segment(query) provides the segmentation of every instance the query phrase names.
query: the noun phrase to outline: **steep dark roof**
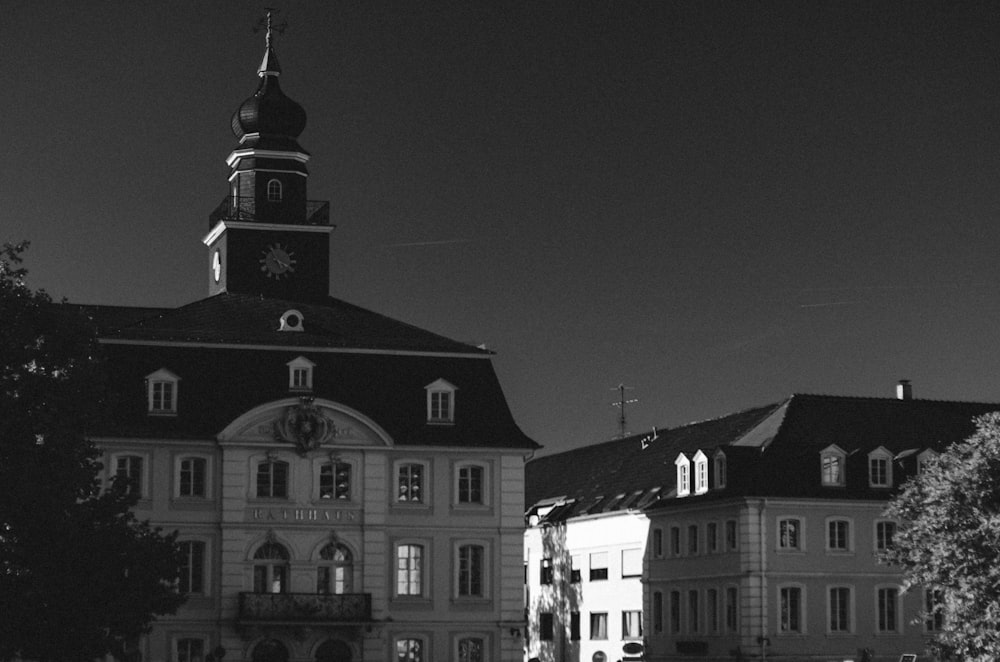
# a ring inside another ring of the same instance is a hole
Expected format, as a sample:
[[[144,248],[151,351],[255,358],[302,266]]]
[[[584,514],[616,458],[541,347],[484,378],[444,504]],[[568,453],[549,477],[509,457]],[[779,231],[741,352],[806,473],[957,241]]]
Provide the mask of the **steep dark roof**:
[[[123,324],[113,330],[106,327],[105,337],[112,340],[128,340],[253,345],[343,348],[490,355],[488,351],[450,339],[331,297],[318,302],[299,302],[241,294],[223,293],[175,309],[155,311],[152,315],[137,315],[138,321],[123,319]],[[280,318],[287,310],[299,310],[304,320],[302,332],[279,331]]]
[[[774,412],[780,405],[773,404],[671,429],[659,430],[644,448],[643,440],[652,436],[652,431],[536,459],[526,464],[526,505],[530,507],[536,504],[561,498],[575,500],[571,506],[548,514],[549,519],[641,507],[660,495],[674,489],[674,460],[680,452],[692,453],[701,448],[710,448],[737,440]]]
[[[819,498],[886,499],[889,491],[868,486],[867,454],[882,446],[894,456],[895,485],[915,469],[914,455],[928,448],[940,452],[953,442],[966,438],[975,430],[974,418],[1000,408],[1000,404],[796,394],[779,403],[661,432],[644,450],[640,435],[540,458],[529,463],[526,472],[526,505],[564,503],[546,515],[548,520],[615,510],[688,504],[703,500],[737,496]],[[690,460],[700,449],[710,458],[721,447],[727,458],[727,486],[721,489],[711,488],[706,494],[677,499],[675,460],[683,451]],[[820,480],[820,452],[834,444],[847,454],[847,485],[839,488],[823,487]],[[660,487],[654,498],[650,490]],[[630,500],[637,492],[644,492],[638,498]]]

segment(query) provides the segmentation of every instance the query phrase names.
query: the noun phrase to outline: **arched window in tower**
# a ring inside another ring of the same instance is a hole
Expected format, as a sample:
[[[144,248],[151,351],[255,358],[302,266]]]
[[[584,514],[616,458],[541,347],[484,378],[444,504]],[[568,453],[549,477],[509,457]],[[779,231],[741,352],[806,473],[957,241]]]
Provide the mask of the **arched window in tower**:
[[[283,193],[282,183],[276,179],[270,179],[267,184],[267,202],[281,202]]]
[[[289,554],[283,546],[274,542],[267,542],[260,547],[254,555],[254,593],[284,593],[288,591]]]
[[[331,542],[320,551],[320,560],[317,569],[317,593],[324,594],[343,594],[352,592],[353,562],[351,553],[345,546]]]

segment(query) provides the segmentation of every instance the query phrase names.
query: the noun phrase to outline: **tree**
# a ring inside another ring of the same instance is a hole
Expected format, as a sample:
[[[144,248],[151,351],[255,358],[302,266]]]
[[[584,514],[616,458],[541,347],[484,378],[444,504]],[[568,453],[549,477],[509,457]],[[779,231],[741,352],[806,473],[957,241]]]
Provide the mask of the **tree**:
[[[27,242],[0,249],[0,535],[0,661],[21,657],[45,661],[90,660],[108,653],[123,656],[128,646],[147,628],[155,616],[175,612],[184,599],[173,588],[181,561],[174,537],[135,519],[131,511],[138,497],[121,480],[102,490],[97,450],[84,434],[100,410],[102,368],[95,333],[89,321],[73,307],[55,304],[44,291],[33,292],[25,284],[26,270],[19,267]]]
[[[954,444],[929,465],[926,470],[907,483],[889,505],[887,514],[901,523],[885,560],[903,568],[905,587],[927,592],[932,598],[924,617],[942,619],[942,628],[931,644],[942,659],[959,659],[971,662],[992,662],[1000,658],[1000,552],[1000,413],[991,413],[976,419],[977,430],[969,439]]]

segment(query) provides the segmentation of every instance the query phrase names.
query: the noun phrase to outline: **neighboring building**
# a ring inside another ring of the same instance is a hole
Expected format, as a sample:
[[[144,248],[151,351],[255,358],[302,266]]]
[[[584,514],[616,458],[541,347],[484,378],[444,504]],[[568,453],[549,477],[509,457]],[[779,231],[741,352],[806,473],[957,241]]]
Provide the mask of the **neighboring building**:
[[[526,467],[527,528],[525,534],[525,574],[528,621],[528,657],[547,662],[576,662],[606,659],[613,662],[625,656],[624,648],[641,646],[646,635],[643,611],[643,560],[648,544],[666,544],[648,541],[649,522],[644,509],[673,487],[672,463],[678,449],[692,449],[741,436],[771,410],[764,408],[669,430],[615,440],[532,460]]]
[[[515,425],[486,350],[459,343],[329,297],[329,206],[307,199],[307,153],[296,141],[305,124],[305,111],[282,93],[269,29],[258,89],[233,115],[232,128],[240,143],[230,156],[230,193],[210,217],[206,263],[210,297],[173,310],[82,305],[97,325],[108,360],[108,411],[102,425],[90,434],[102,451],[107,477],[125,476],[140,495],[136,516],[179,534],[185,561],[178,587],[189,599],[175,616],[160,619],[137,646],[143,660],[153,662],[409,661],[514,662],[523,658],[522,554],[524,457],[538,446]]]
[[[650,442],[638,436],[534,460],[528,464],[526,492],[530,528],[526,532],[530,654],[542,660],[591,660],[599,649],[610,661],[626,659],[621,613],[642,609],[644,659],[650,662],[682,660],[897,660],[903,652],[924,657],[927,637],[942,624],[919,617],[926,600],[933,598],[924,592],[902,593],[899,572],[877,561],[879,550],[891,542],[896,523],[881,517],[887,501],[898,486],[948,445],[972,434],[975,416],[1000,409],[1000,404],[914,400],[905,382],[897,399],[796,395],[781,403],[661,432]],[[641,607],[631,586],[613,600],[594,583],[565,584],[569,558],[606,551],[610,560],[624,543],[645,548]],[[584,615],[580,646],[560,630],[570,631],[569,609],[585,614],[608,612],[609,633],[604,647],[594,648]],[[553,585],[540,585],[540,558],[553,558]],[[612,521],[635,521],[623,541],[613,539]],[[547,641],[547,617],[542,617],[552,604],[555,634]]]

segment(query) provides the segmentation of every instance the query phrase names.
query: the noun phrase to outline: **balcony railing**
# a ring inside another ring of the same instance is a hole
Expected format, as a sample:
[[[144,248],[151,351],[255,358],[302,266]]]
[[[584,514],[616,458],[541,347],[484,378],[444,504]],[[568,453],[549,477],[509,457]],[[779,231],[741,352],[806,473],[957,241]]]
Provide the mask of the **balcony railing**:
[[[209,217],[209,228],[213,227],[220,221],[268,222],[272,220],[263,215],[258,213],[256,198],[245,196],[226,196]],[[296,220],[296,224],[313,225],[330,225],[329,201],[322,201],[310,200],[305,202],[305,211],[303,220]],[[280,203],[261,203],[262,210],[273,207],[276,211],[281,209]]]
[[[372,612],[372,601],[370,593],[345,593],[338,595],[327,595],[316,593],[240,593],[240,621],[263,623],[288,622],[313,623],[324,622],[357,623],[371,620]]]
[[[260,593],[244,592],[240,594],[239,609],[239,621],[246,623],[310,622],[365,622],[371,620],[371,594],[354,594]]]

